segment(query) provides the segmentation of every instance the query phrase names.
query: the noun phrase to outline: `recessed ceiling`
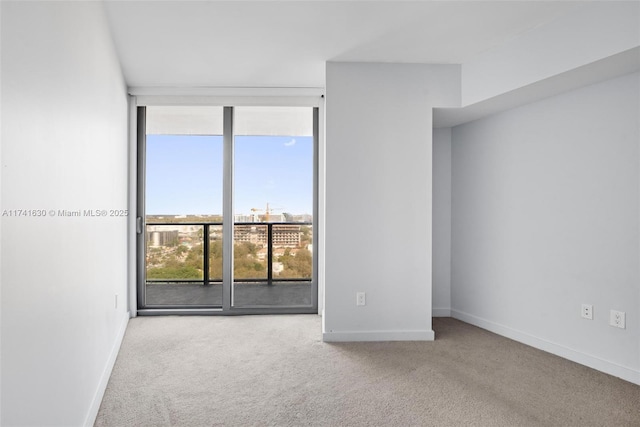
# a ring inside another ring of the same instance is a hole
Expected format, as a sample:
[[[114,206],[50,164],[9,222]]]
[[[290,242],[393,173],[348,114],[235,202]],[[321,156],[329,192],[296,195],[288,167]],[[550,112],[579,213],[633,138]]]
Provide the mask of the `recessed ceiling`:
[[[350,61],[451,64],[464,62],[527,31],[540,26],[578,7],[584,7],[584,2],[438,1],[399,2],[395,1],[282,1],[107,1],[105,7],[127,84],[133,87],[323,87],[325,83],[325,62],[330,61]]]

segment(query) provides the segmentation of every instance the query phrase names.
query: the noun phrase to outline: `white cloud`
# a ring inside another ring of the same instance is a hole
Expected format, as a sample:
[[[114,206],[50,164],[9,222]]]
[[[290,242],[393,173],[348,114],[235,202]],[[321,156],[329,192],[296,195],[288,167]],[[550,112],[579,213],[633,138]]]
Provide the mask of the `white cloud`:
[[[284,143],[284,146],[288,146],[286,147],[292,146],[296,144],[296,140],[294,139],[292,139],[288,142]]]

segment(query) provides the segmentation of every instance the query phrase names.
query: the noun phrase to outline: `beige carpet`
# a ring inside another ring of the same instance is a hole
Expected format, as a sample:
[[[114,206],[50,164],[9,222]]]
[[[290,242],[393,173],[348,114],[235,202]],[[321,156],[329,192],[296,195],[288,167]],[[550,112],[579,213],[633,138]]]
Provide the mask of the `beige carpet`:
[[[320,317],[312,315],[289,316],[197,317],[141,317],[131,320],[96,422],[96,426],[481,426],[640,426],[640,387],[449,318],[434,318],[435,342],[344,343],[330,344],[321,342]]]

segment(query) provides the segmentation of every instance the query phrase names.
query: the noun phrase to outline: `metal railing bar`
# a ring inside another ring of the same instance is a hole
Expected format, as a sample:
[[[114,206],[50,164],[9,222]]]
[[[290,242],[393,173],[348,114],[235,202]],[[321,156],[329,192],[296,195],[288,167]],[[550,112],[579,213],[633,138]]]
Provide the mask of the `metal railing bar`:
[[[203,226],[203,279],[146,279],[146,283],[190,283],[207,285],[212,284],[222,283],[223,279],[216,278],[212,279],[209,277],[210,257],[210,243],[211,239],[210,234],[210,226],[223,226],[222,222],[147,222],[144,227],[155,226]],[[273,226],[302,226],[309,225],[313,226],[313,222],[270,222],[266,223],[246,222],[237,222],[232,225],[247,226],[266,226],[267,230],[267,278],[244,278],[236,280],[234,277],[233,283],[257,283],[264,282],[271,286],[275,282],[311,282],[313,278],[278,278],[274,281],[273,272]]]
[[[193,226],[212,225],[221,226],[224,224],[221,222],[154,222],[156,221],[150,222],[146,219],[145,224],[147,226],[152,226],[157,225],[168,226],[172,225],[179,226]],[[246,225],[257,226],[280,225],[313,225],[313,222],[234,222],[233,225]]]
[[[209,268],[210,258],[209,254],[210,250],[210,237],[209,224],[204,224],[203,237],[203,276],[204,285],[209,285]]]
[[[267,227],[267,277],[268,285],[272,285],[273,271],[273,224],[268,224]]]

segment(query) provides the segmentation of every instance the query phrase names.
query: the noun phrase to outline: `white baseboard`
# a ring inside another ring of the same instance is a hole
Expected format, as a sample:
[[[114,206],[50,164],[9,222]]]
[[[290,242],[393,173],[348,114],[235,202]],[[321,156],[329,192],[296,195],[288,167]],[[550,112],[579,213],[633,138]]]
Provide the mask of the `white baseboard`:
[[[451,317],[479,327],[500,335],[553,354],[597,370],[633,383],[640,385],[640,371],[627,367],[587,354],[580,352],[556,343],[551,342],[497,323],[466,313],[453,309],[451,311]]]
[[[119,350],[121,346],[130,317],[130,313],[126,312],[123,316],[117,335],[102,375],[88,413],[85,419],[84,426],[86,427],[90,427],[94,425],[103,397],[117,357]]]
[[[432,317],[451,317],[451,309],[449,308],[432,308]]]
[[[407,331],[352,331],[330,332],[323,331],[323,342],[354,342],[377,341],[433,341],[435,336],[434,330],[409,330]]]

